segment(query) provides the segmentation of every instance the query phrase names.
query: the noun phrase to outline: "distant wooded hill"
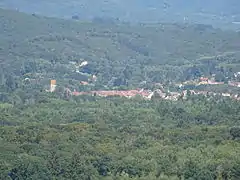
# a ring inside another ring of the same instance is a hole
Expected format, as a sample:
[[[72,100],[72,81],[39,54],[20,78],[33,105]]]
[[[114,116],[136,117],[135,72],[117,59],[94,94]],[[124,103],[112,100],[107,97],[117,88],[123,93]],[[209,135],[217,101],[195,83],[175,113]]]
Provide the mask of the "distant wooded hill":
[[[219,27],[231,27],[239,28],[239,26],[231,24],[234,21],[238,21],[240,14],[239,8],[240,4],[238,0],[233,0],[229,1],[223,0],[194,0],[190,1],[180,0],[166,0],[162,1],[152,0],[144,1],[146,0],[110,0],[106,1],[102,0],[51,0],[43,0],[39,1],[33,0],[2,0],[0,3],[0,7],[13,9],[17,9],[24,12],[64,18],[69,18],[76,15],[83,20],[84,19],[91,19],[95,17],[103,17],[116,19],[116,18],[127,21],[136,22],[154,22],[158,21],[171,22],[181,22],[185,21],[189,22],[213,24]]]

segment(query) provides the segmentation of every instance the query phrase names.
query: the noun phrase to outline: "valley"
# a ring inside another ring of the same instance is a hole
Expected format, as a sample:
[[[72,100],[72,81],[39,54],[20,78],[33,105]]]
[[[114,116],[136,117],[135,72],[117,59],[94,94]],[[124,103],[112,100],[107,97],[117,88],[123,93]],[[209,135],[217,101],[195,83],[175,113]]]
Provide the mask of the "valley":
[[[9,1],[1,0],[0,6],[5,8],[0,10],[0,179],[23,180],[53,180],[160,180],[240,180],[240,44],[240,33],[230,28],[226,30],[200,23],[162,22],[139,22],[142,16],[133,23],[105,18],[97,18],[91,19],[95,12],[98,16],[115,14],[114,18],[126,13],[125,7],[136,1],[127,2],[123,1],[83,1],[89,6],[78,15],[78,8],[69,13],[66,9],[80,5],[80,1],[22,1]],[[142,12],[147,2],[139,1],[135,16]],[[206,9],[216,5],[216,9],[221,9],[222,4],[211,1]],[[96,10],[103,3],[109,5],[103,8],[103,15]],[[83,14],[91,8],[90,20]],[[5,9],[12,8],[19,6],[19,11]],[[60,6],[66,5],[65,9],[55,7],[56,3]],[[148,7],[154,6],[149,0]],[[190,8],[194,14],[198,10]],[[166,2],[164,8],[170,8]]]

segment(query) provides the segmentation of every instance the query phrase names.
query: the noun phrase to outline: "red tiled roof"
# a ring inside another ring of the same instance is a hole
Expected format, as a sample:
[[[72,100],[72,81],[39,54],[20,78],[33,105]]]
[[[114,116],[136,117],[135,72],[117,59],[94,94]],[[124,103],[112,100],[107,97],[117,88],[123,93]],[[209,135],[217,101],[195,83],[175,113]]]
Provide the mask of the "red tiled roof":
[[[78,92],[74,91],[73,93],[72,91],[72,95],[76,96],[90,94],[87,92]]]
[[[84,81],[81,81],[80,84],[84,85],[88,85],[88,82]]]
[[[199,79],[202,81],[208,81],[208,78],[202,77]]]
[[[72,95],[77,95],[75,96],[86,94],[95,94],[99,96],[116,96],[129,97],[133,97],[137,95],[141,95],[141,96],[145,97],[149,96],[151,92],[147,91],[131,90],[121,91],[117,91],[111,90],[113,91],[92,91],[88,93],[89,92],[73,92]]]
[[[112,90],[108,91],[99,91],[81,92],[75,92],[77,91],[72,92],[72,95],[76,96],[83,95],[87,95],[87,94],[91,95],[95,94],[99,96],[105,96],[103,97],[112,96],[131,97],[138,95],[139,95],[147,99],[152,92],[151,91],[143,90],[136,90],[118,91]],[[189,91],[193,94],[200,95],[200,94],[203,95],[211,94],[212,95],[217,95],[217,93],[210,92],[206,91],[194,91],[193,90]],[[177,96],[181,95],[179,94],[181,93],[172,93],[172,95],[167,97],[163,97],[166,99],[176,100]],[[231,96],[235,99],[238,100],[240,100],[240,97],[235,95],[236,96]],[[184,93],[186,96],[187,91],[183,91],[183,95]],[[227,94],[222,94],[222,95],[226,96],[230,96]]]

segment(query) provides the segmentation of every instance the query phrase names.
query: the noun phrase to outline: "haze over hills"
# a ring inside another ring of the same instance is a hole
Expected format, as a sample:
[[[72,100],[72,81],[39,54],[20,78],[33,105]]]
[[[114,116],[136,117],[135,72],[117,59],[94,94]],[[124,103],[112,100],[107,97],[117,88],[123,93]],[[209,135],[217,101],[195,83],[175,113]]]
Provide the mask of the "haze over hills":
[[[112,18],[115,19],[117,18],[125,21],[136,22],[183,22],[211,24],[222,27],[231,25],[235,28],[240,28],[236,24],[234,27],[231,23],[235,21],[239,21],[240,12],[238,8],[240,4],[238,0],[232,0],[228,1],[224,0],[195,0],[191,1],[179,0],[166,0],[162,1],[152,0],[147,1],[143,0],[107,0],[82,0],[78,1],[74,0],[50,0],[52,1],[44,0],[40,1],[30,0],[2,0],[0,3],[0,7],[13,9],[17,9],[20,11],[39,14],[47,16],[52,16],[64,18],[70,18],[74,15],[78,15],[80,19],[92,19],[96,17]]]

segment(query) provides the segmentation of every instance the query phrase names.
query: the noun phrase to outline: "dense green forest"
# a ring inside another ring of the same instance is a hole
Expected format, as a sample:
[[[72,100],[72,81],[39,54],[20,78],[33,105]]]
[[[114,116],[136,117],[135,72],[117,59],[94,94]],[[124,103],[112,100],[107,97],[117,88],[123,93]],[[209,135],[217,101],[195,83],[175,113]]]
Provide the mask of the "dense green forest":
[[[73,97],[69,99],[61,99],[56,95],[39,94],[36,98],[36,103],[31,105],[22,105],[0,104],[1,119],[0,138],[1,179],[12,179],[17,180],[40,179],[44,180],[57,179],[107,179],[147,179],[151,180],[160,179],[170,179],[175,180],[182,179],[191,180],[195,179],[218,180],[228,179],[235,180],[240,179],[240,145],[239,141],[240,135],[240,104],[236,101],[215,98],[210,99],[202,97],[190,96],[185,100],[174,102],[156,99],[147,101],[137,98],[131,100],[122,98],[101,98],[88,96],[78,97]]]
[[[59,180],[79,179],[86,180],[126,180],[130,179],[151,180],[240,180],[240,102],[227,98],[196,95],[192,97],[189,93],[186,98],[181,98],[177,101],[163,100],[156,95],[150,100],[145,100],[140,97],[131,98],[85,96],[75,97],[70,95],[65,88],[80,90],[87,90],[78,83],[82,81],[87,81],[91,75],[97,75],[97,80],[91,89],[111,89],[116,87],[129,88],[136,88],[145,81],[148,88],[155,83],[161,83],[169,87],[175,83],[215,74],[225,80],[231,80],[236,72],[240,72],[240,32],[225,31],[200,24],[169,24],[165,23],[151,24],[134,24],[119,22],[104,21],[97,19],[93,22],[82,22],[76,17],[72,20],[65,20],[24,14],[19,12],[0,9],[0,179],[25,180],[35,179],[50,180],[54,179]],[[198,86],[200,90],[218,91],[230,89],[226,84],[222,86]],[[54,93],[47,93],[50,79],[56,79],[58,87]],[[87,60],[87,65],[77,70],[75,65]],[[235,87],[234,92],[239,92],[239,88]]]

